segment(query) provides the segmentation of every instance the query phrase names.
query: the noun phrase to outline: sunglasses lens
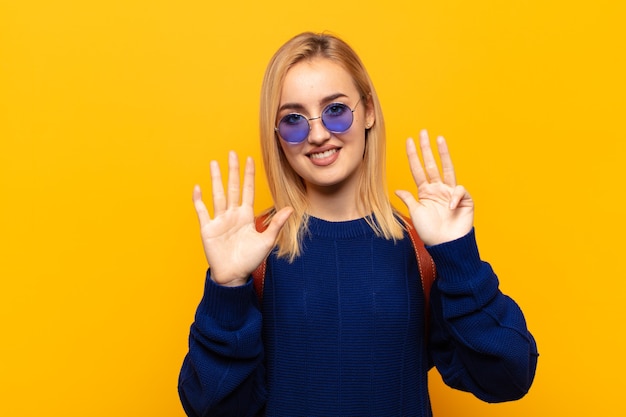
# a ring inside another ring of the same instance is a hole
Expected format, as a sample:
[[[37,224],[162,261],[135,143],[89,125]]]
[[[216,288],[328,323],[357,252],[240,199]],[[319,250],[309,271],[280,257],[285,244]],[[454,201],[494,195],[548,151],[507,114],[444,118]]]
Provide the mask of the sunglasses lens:
[[[342,103],[332,103],[325,107],[321,115],[321,119],[323,124],[328,131],[335,133],[342,133],[348,130],[351,126],[353,122],[353,112],[348,106]],[[310,128],[308,119],[303,115],[296,113],[292,113],[283,117],[280,121],[278,127],[278,132],[284,141],[295,144],[303,142],[309,134]]]
[[[309,127],[308,120],[303,115],[292,113],[282,118],[279,124],[278,129],[280,135],[287,143],[299,143],[305,140],[309,133]]]
[[[321,116],[324,126],[330,131],[336,133],[342,133],[346,131],[351,127],[353,120],[353,113],[347,105],[340,103],[333,103],[325,108]]]

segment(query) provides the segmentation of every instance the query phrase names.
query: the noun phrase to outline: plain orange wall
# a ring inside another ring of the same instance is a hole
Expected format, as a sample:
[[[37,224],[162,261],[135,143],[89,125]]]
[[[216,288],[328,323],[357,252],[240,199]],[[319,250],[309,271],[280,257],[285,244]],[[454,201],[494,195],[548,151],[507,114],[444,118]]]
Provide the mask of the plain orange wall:
[[[623,197],[626,95],[624,50],[626,13],[622,1],[410,1],[313,3],[270,0],[259,2],[156,1],[0,0],[0,359],[0,416],[183,416],[176,392],[177,373],[186,349],[188,329],[202,292],[205,265],[191,201],[192,185],[198,182],[208,189],[208,160],[224,162],[229,148],[258,159],[257,126],[258,97],[263,70],[273,51],[286,39],[303,30],[329,30],[347,39],[362,56],[377,86],[389,125],[389,189],[412,187],[403,150],[404,139],[424,128],[448,138],[460,179],[477,201],[477,234],[482,254],[498,271],[502,288],[522,306],[541,353],[536,382],[528,396],[517,402],[492,406],[443,386],[435,371],[430,379],[434,411],[437,416],[623,416],[625,290]],[[262,176],[258,175],[258,210],[271,204]]]

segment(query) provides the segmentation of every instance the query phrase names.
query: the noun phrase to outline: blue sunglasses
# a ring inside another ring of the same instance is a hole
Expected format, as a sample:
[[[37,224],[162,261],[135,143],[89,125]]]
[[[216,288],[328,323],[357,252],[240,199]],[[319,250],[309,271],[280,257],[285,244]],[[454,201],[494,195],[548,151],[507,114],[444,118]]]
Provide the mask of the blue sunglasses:
[[[298,144],[304,141],[308,136],[311,129],[309,121],[320,119],[327,130],[333,133],[344,133],[351,127],[354,118],[353,114],[361,100],[360,97],[353,109],[342,103],[338,102],[331,103],[324,108],[320,116],[309,118],[299,113],[290,113],[281,118],[275,130],[285,142],[292,144]]]

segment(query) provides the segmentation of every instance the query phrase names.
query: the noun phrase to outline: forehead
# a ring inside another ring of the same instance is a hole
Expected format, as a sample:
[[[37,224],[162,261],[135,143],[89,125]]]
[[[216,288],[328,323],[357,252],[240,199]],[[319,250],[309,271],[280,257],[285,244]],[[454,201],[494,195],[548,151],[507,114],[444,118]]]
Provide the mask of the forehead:
[[[280,100],[281,104],[288,103],[315,104],[327,97],[340,93],[350,97],[358,94],[353,78],[342,66],[326,58],[314,58],[316,59],[302,61],[290,68],[286,74],[282,87]]]

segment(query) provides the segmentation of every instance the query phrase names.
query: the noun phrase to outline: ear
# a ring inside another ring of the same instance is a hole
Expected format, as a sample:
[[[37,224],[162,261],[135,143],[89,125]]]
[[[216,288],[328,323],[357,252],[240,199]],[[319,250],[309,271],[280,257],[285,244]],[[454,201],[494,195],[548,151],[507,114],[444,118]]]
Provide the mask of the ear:
[[[367,98],[367,99],[365,103],[365,125],[366,129],[370,129],[374,124],[376,119],[373,101],[370,94]]]

